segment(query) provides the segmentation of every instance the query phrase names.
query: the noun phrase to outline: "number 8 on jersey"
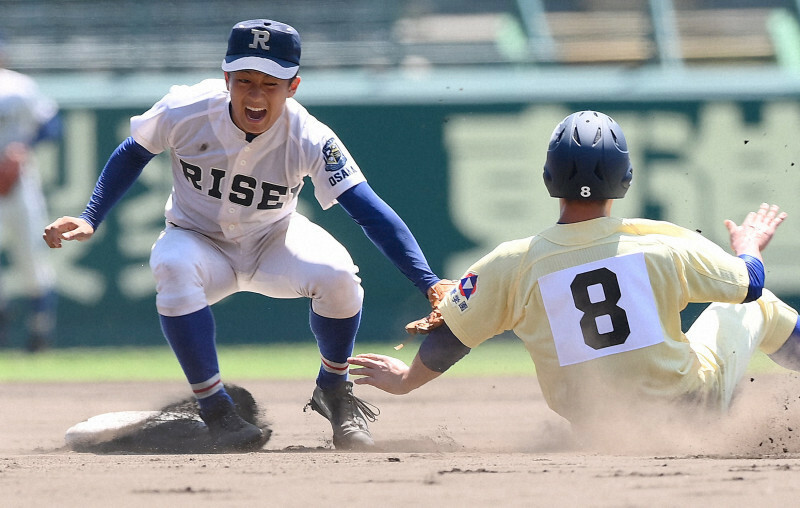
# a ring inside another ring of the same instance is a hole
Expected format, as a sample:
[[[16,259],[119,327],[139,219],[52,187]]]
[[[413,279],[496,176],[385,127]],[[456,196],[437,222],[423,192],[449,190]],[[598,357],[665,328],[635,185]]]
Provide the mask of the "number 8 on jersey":
[[[553,336],[560,366],[571,365],[610,355],[634,350],[663,342],[663,333],[657,313],[653,291],[647,272],[644,254],[637,253],[610,258],[573,267],[543,276],[538,281]]]

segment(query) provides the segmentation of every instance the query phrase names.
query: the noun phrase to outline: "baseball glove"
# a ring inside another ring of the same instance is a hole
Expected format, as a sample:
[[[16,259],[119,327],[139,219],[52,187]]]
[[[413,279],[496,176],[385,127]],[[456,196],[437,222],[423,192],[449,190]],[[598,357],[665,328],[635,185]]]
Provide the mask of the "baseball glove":
[[[429,315],[421,319],[408,323],[405,327],[406,332],[411,335],[422,334],[426,334],[444,323],[440,310],[437,308],[432,311]]]
[[[444,323],[439,307],[441,303],[449,292],[458,284],[458,281],[443,279],[430,288],[427,293],[433,311],[427,316],[421,319],[408,323],[405,327],[406,332],[411,335],[422,334],[426,334]],[[395,347],[396,350],[402,349],[404,343]]]

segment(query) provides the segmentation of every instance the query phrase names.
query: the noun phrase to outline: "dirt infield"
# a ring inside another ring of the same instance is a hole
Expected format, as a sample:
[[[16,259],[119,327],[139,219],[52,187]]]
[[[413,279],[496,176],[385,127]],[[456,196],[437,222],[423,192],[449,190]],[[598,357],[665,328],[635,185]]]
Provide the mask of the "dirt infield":
[[[5,507],[50,506],[68,507],[297,506],[343,505],[358,506],[795,506],[800,492],[800,377],[765,375],[748,380],[729,420],[708,432],[675,435],[667,442],[651,436],[625,451],[580,449],[572,442],[568,426],[546,408],[534,378],[500,378],[473,380],[443,378],[409,395],[397,398],[368,387],[357,387],[356,394],[379,406],[383,414],[371,427],[380,450],[370,453],[343,453],[332,450],[328,422],[303,407],[312,392],[311,382],[241,382],[263,406],[275,433],[261,452],[235,455],[98,455],[72,452],[64,448],[64,431],[75,423],[103,412],[158,408],[187,394],[182,383],[10,384],[0,389],[0,504]]]

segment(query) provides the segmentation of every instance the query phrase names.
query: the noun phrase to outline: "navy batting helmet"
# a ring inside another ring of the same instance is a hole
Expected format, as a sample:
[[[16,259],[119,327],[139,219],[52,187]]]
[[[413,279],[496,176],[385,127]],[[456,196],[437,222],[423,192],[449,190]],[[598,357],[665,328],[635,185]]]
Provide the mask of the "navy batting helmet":
[[[616,122],[605,114],[593,111],[580,111],[566,117],[555,129],[550,140],[543,175],[545,184],[551,196],[560,198],[596,200],[622,198],[628,189],[632,179],[632,168],[626,141],[621,128]]]

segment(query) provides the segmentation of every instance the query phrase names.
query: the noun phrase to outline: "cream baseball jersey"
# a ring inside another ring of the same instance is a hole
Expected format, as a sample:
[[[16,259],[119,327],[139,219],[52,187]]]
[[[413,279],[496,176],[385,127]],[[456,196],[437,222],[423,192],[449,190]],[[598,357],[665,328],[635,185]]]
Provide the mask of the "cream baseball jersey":
[[[12,142],[21,142],[28,146],[34,140],[41,127],[57,114],[57,106],[53,101],[41,95],[35,82],[28,76],[6,69],[0,69],[0,151]]]
[[[358,166],[331,129],[312,116],[294,99],[288,99],[283,114],[269,130],[248,141],[244,132],[237,128],[230,117],[228,93],[223,79],[209,79],[192,86],[176,86],[147,112],[131,119],[131,133],[135,141],[154,154],[170,149],[174,184],[165,211],[167,220],[179,226],[198,231],[213,237],[233,239],[267,230],[271,224],[288,215],[296,208],[298,196],[307,176],[313,183],[317,200],[324,210],[336,203],[337,196],[365,179]]]
[[[694,232],[669,223],[639,219],[600,218],[580,223],[557,225],[534,237],[503,243],[473,266],[442,305],[442,315],[453,332],[466,346],[473,347],[509,329],[523,341],[535,364],[537,377],[549,406],[570,421],[580,421],[603,409],[603,401],[647,394],[650,399],[673,400],[703,391],[716,364],[695,353],[681,327],[680,312],[690,302],[713,302],[742,303],[747,293],[749,278],[744,261]],[[786,307],[784,329],[791,330],[797,315]]]

